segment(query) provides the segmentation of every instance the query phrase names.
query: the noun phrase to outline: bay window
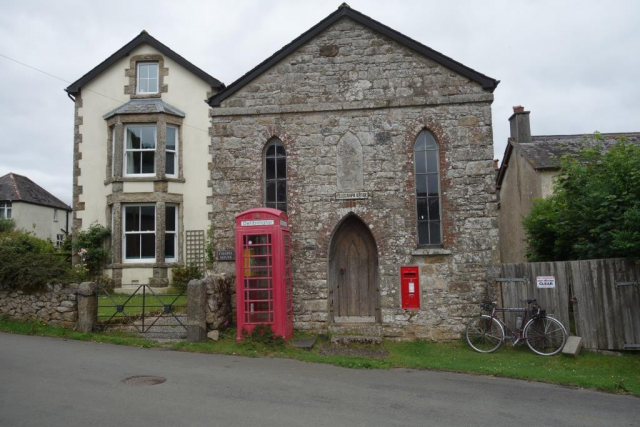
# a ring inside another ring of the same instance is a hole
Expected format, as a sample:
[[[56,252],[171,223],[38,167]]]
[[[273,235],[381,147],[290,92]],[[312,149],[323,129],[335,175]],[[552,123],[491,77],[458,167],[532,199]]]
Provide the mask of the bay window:
[[[125,164],[124,168],[125,172],[125,176],[150,176],[155,174],[156,125],[127,125],[125,128]]]
[[[177,259],[177,250],[178,246],[177,239],[178,235],[177,231],[178,217],[178,207],[174,205],[167,205],[165,208],[165,260],[168,262],[175,262]]]
[[[172,177],[177,177],[178,173],[178,128],[174,126],[167,126],[166,133],[166,158],[165,175]]]
[[[145,261],[155,262],[155,250],[156,222],[155,205],[126,205],[124,208],[124,258],[126,262]]]

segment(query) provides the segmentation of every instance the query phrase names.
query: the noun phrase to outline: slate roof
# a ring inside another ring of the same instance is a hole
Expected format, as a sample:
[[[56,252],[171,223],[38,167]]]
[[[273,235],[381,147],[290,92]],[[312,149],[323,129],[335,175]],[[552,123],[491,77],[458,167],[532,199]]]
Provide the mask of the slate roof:
[[[148,44],[153,47],[166,56],[170,58],[206,82],[214,89],[222,89],[226,86],[215,78],[190,62],[143,30],[141,33],[120,49],[65,89],[66,92],[72,95],[79,93],[82,86],[94,78],[119,60],[129,55],[133,49],[144,43]]]
[[[606,150],[622,137],[626,138],[627,142],[633,144],[640,146],[640,133],[635,132],[631,133],[606,133],[600,134],[603,140],[598,140],[594,139],[593,134],[559,135],[531,136],[531,143],[519,143],[512,138],[509,138],[503,159],[496,181],[498,190],[500,188],[511,156],[514,150],[522,156],[536,170],[555,170],[560,168],[561,158],[565,155],[577,153],[583,149],[589,147],[601,146]]]
[[[613,145],[621,137],[625,137],[629,142],[640,146],[640,133],[610,133],[606,134],[601,134],[603,141],[595,140],[591,134],[573,135],[564,135],[532,136],[532,143],[519,144],[519,150],[525,158],[536,170],[551,169],[558,169],[560,166],[560,161],[561,157],[567,154],[577,153],[584,148],[598,146],[602,145],[605,150]]]
[[[25,202],[71,211],[72,210],[69,206],[35,183],[27,177],[13,173],[8,173],[0,178],[0,201]]]
[[[185,113],[160,99],[140,99],[138,100],[132,100],[113,110],[103,116],[104,119],[108,119],[114,115],[123,114],[132,114],[155,113],[164,113],[180,117],[185,117]]]
[[[344,2],[338,9],[310,29],[288,44],[231,84],[225,89],[209,98],[207,102],[214,107],[249,83],[337,21],[343,17],[347,17],[375,31],[444,66],[457,73],[481,84],[485,90],[493,92],[499,83],[499,81],[470,68],[426,46],[371,18],[351,8]]]

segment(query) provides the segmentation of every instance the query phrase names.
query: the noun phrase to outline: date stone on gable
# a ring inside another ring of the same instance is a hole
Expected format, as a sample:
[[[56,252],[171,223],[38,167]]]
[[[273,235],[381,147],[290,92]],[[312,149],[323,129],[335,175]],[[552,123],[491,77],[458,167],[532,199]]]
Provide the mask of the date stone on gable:
[[[339,192],[352,192],[364,190],[363,173],[363,152],[361,143],[353,133],[348,132],[339,140],[337,148],[337,188]]]

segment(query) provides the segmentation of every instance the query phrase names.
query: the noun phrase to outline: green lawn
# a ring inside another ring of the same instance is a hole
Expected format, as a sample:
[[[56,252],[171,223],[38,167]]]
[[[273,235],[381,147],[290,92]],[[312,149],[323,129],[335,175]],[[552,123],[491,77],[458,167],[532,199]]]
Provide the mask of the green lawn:
[[[278,357],[295,359],[308,362],[332,364],[345,367],[379,369],[402,368],[428,369],[489,375],[530,380],[623,393],[629,393],[640,397],[640,353],[626,353],[620,356],[611,356],[583,351],[578,358],[563,356],[547,357],[537,356],[524,347],[511,347],[507,344],[493,354],[486,355],[477,353],[461,342],[445,343],[430,343],[421,341],[405,342],[386,342],[382,345],[390,354],[383,358],[372,358],[341,356],[326,356],[319,353],[318,348],[327,343],[320,341],[312,351],[301,350],[288,345],[267,345],[248,340],[239,344],[235,342],[235,330],[229,330],[222,334],[219,342],[193,343],[182,342],[165,344],[143,339],[135,335],[121,332],[87,334],[36,323],[23,323],[0,320],[0,331],[14,333],[49,336],[143,347],[161,347],[179,351],[226,354],[253,357]]]
[[[102,295],[98,296],[98,322],[101,323],[107,322],[117,311],[117,305],[123,305],[123,313],[128,316],[139,316],[143,310],[143,296],[137,294],[132,296],[123,294],[111,294],[110,296]],[[163,311],[164,304],[172,304],[172,310],[175,312],[186,312],[187,296],[185,295],[180,296],[172,295],[153,295],[147,294],[144,300],[144,312],[147,314],[159,313]],[[122,313],[118,313],[112,320],[118,320],[125,317]]]

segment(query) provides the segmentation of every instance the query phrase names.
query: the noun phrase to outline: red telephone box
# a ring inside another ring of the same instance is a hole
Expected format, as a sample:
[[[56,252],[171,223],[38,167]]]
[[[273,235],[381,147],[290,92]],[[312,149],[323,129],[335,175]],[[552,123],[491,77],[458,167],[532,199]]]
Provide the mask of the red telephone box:
[[[402,309],[420,309],[420,299],[419,276],[419,271],[417,266],[404,266],[400,268],[401,274],[401,289]]]
[[[236,287],[237,309],[237,341],[242,340],[243,330],[250,332],[259,324],[269,324],[275,334],[287,339],[293,335],[291,244],[287,213],[279,210],[268,208],[255,208],[236,215],[235,243],[236,251]]]

